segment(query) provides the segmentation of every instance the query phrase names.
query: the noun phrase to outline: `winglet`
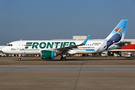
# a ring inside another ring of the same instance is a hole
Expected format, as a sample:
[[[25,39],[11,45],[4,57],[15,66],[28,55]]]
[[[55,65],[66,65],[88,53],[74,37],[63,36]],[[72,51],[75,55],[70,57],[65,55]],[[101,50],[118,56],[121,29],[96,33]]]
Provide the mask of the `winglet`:
[[[82,44],[86,44],[90,36],[89,34],[88,36]]]

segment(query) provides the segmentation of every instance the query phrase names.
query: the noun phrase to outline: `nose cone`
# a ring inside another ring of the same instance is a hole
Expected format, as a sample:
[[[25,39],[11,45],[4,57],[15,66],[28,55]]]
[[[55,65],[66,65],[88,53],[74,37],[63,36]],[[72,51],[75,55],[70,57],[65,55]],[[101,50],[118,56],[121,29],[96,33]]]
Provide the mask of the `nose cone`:
[[[7,47],[4,47],[2,50],[3,53],[8,53],[8,51]]]

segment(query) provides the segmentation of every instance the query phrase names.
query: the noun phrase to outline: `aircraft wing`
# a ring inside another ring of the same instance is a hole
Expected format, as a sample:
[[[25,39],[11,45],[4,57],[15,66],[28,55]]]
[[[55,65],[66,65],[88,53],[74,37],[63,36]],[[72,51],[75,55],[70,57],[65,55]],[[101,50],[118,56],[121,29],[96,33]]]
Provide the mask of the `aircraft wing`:
[[[84,42],[78,45],[77,45],[66,47],[55,49],[57,52],[65,52],[74,48],[77,48],[79,46],[85,45],[87,42],[90,36],[90,34],[85,40]]]

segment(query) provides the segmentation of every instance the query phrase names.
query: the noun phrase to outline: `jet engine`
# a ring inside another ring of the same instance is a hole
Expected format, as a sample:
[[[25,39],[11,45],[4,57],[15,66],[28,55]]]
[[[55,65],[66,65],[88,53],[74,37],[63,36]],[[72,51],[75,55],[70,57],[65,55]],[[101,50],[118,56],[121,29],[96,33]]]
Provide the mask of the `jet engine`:
[[[55,57],[53,56],[57,56],[56,55],[55,51],[43,50],[41,52],[41,58],[44,59],[53,59]]]

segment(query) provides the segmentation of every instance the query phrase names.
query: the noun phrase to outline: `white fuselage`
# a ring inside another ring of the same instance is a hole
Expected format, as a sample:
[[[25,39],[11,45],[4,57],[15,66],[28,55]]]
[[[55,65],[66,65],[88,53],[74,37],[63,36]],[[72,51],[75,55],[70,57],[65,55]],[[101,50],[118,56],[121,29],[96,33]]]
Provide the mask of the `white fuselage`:
[[[57,51],[57,49],[71,46],[76,45],[78,45],[82,43],[84,41],[82,40],[19,40],[21,41],[16,41],[9,43],[9,45],[1,50],[5,53],[14,54],[40,54],[41,52],[41,50],[50,50]],[[86,44],[81,46],[76,47],[78,48],[73,48],[70,50],[68,50],[68,53],[71,54],[75,54],[79,53],[84,54],[92,53],[96,53],[100,46],[102,45],[103,41],[101,40],[88,40]],[[101,50],[97,52],[103,51]]]

